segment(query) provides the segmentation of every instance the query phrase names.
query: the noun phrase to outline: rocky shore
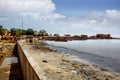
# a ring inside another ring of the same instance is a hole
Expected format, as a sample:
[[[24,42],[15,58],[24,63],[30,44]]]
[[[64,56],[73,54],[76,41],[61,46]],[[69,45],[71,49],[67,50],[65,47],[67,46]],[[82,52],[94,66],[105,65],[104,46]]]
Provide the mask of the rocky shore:
[[[65,54],[61,52],[59,52],[52,50],[45,46],[47,45],[43,43],[38,43],[36,44],[24,44],[24,50],[25,48],[27,52],[30,53],[30,54],[35,61],[43,70],[45,74],[44,76],[48,77],[47,78],[46,80],[120,80],[120,73],[117,73],[111,72],[107,69],[101,68],[96,65],[92,65],[92,64],[90,65],[80,61],[78,58],[75,58],[69,55]]]

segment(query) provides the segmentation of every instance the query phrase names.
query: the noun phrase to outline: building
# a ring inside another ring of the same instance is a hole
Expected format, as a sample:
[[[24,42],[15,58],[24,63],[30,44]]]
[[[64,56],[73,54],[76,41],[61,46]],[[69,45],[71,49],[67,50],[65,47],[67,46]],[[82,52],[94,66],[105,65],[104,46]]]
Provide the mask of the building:
[[[103,38],[108,39],[112,38],[111,37],[111,35],[109,34],[105,34],[104,33]]]
[[[78,35],[74,35],[73,38],[73,40],[80,40],[81,38],[82,37]]]
[[[85,39],[83,40],[88,39],[88,35],[86,35],[82,34],[81,37],[81,39]]]
[[[105,34],[96,34],[96,38],[99,39],[103,39],[103,35]]]
[[[70,34],[66,34],[62,37],[64,37],[64,39],[71,41],[72,39],[71,35]]]
[[[89,39],[96,39],[96,36],[90,36]]]
[[[61,36],[57,33],[53,35],[55,36],[53,37],[59,37]]]
[[[101,39],[110,39],[111,37],[111,35],[109,34],[96,34],[96,38]]]

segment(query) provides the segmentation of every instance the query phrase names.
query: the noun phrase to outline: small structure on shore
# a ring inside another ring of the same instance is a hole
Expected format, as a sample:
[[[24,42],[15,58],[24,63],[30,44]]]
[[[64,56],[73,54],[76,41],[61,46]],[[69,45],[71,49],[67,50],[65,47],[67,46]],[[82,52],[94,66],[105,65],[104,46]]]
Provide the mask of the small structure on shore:
[[[111,39],[111,35],[109,34],[96,34],[96,38],[99,39]]]
[[[82,34],[81,37],[82,40],[84,40],[88,39],[88,35],[86,35]]]

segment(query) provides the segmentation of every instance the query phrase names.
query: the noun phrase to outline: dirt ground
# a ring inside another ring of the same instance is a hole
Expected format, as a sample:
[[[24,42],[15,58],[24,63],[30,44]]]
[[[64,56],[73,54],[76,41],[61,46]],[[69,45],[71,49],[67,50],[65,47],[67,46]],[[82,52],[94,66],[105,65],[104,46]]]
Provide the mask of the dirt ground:
[[[108,69],[101,68],[96,65],[90,65],[80,61],[78,58],[75,58],[69,55],[67,55],[61,52],[62,53],[55,51],[54,51],[48,48],[43,44],[35,44],[29,45],[31,44],[27,45],[27,44],[23,46],[25,50],[29,53],[38,65],[38,67],[39,65],[41,69],[42,68],[44,72],[46,77],[47,77],[47,80],[120,80],[120,74],[118,73],[114,73],[107,70]]]
[[[10,63],[8,64],[6,65],[8,66],[2,67],[0,67],[0,76],[0,80],[23,80],[21,71],[20,64],[18,63]],[[0,41],[0,66],[1,66],[2,62],[6,59],[4,58],[8,58],[11,57],[9,58],[14,57],[16,56],[12,53],[16,52],[14,51],[15,45],[16,43],[10,41],[4,40],[5,41]]]
[[[9,41],[3,40],[5,41],[0,41],[0,66],[1,64],[5,58],[6,57],[13,57],[14,56],[13,53],[14,48],[16,43],[13,43]]]

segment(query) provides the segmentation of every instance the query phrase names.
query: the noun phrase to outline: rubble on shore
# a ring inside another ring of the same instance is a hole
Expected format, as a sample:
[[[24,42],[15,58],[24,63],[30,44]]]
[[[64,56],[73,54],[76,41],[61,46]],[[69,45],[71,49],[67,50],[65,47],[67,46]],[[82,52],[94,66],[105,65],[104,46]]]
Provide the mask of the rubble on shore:
[[[46,44],[41,43],[39,44],[30,44],[28,45],[26,44],[23,46],[26,50],[32,57],[35,61],[40,67],[41,68],[42,68],[45,73],[45,75],[48,79],[46,80],[119,80],[120,78],[120,73],[118,73],[112,72],[107,69],[98,67],[97,65],[92,65],[92,64],[90,65],[80,61],[80,60],[69,55],[67,55],[61,52],[62,53],[49,49],[50,48],[46,47]]]

